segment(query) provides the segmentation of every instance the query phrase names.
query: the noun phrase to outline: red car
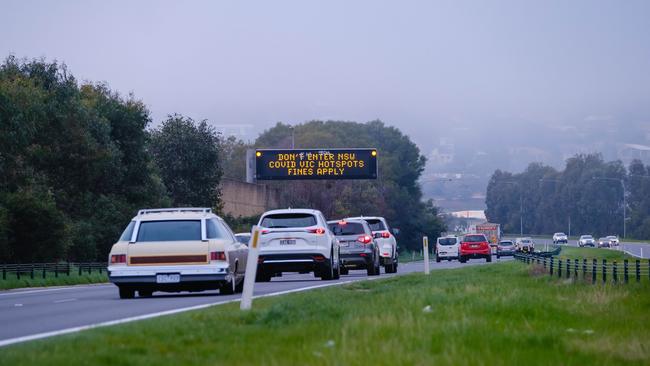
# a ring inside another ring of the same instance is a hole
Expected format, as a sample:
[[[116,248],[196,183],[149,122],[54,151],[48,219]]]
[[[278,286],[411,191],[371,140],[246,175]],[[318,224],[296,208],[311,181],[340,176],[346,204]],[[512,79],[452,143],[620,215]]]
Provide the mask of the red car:
[[[468,259],[473,258],[485,258],[487,262],[491,262],[492,258],[491,248],[487,239],[484,234],[468,234],[463,237],[460,246],[460,262],[465,263]]]

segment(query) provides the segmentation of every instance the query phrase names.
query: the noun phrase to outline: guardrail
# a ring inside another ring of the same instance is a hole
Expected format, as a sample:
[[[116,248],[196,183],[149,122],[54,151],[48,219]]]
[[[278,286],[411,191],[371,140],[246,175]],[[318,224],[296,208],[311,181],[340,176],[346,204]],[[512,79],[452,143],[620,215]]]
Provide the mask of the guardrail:
[[[94,272],[101,274],[106,272],[107,264],[103,262],[75,263],[71,262],[64,262],[60,263],[44,263],[22,264],[0,264],[1,280],[29,278],[31,279],[40,278],[67,276],[77,274],[80,276],[83,274],[91,274]]]
[[[599,282],[604,284],[609,282],[628,284],[630,281],[641,282],[644,277],[650,282],[650,260],[640,259],[631,260],[625,259],[621,263],[614,260],[610,263],[605,259],[600,260],[596,259],[589,260],[585,258],[579,259],[563,259],[533,254],[516,254],[514,258],[525,263],[536,265],[541,268],[551,276],[556,276],[559,278],[568,278],[581,279],[594,284]]]

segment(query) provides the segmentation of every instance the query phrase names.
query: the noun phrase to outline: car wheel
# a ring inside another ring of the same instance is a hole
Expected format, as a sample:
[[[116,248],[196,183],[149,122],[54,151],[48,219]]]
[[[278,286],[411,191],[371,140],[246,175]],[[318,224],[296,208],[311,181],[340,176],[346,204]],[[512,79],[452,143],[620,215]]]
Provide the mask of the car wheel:
[[[135,297],[135,290],[130,288],[124,287],[119,287],[119,297],[122,299],[131,299]]]
[[[441,261],[440,257],[436,255],[436,262],[438,263],[442,262]]]
[[[492,256],[490,255],[489,254],[486,258],[486,262],[492,262]]]
[[[376,257],[377,259],[375,265],[375,273],[376,275],[380,275],[381,273],[381,265],[380,263],[379,256],[377,253]]]
[[[320,272],[322,281],[323,280],[332,280],[334,276],[333,259],[331,255],[328,263],[323,265],[323,267]]]
[[[153,292],[152,290],[138,290],[138,296],[141,297],[147,298],[152,296]]]
[[[256,275],[256,281],[254,282],[270,282],[271,280],[271,275],[262,271],[258,271],[258,272]]]
[[[461,256],[459,260],[460,263],[465,263],[467,260],[465,257]]]
[[[496,257],[498,258],[496,259],[500,259],[500,255],[498,253]]]
[[[230,295],[234,294],[236,290],[235,291],[236,283],[235,285],[236,280],[234,276],[235,275],[233,275],[230,281],[223,283],[219,290],[220,295]]]
[[[340,279],[340,262],[338,262],[333,274],[333,279],[336,280]]]
[[[343,275],[348,275],[349,273],[349,269],[345,267],[342,267],[340,271],[340,274]]]
[[[235,286],[235,292],[238,293],[242,293],[243,291],[244,283],[244,279],[246,278],[242,278],[240,282]]]

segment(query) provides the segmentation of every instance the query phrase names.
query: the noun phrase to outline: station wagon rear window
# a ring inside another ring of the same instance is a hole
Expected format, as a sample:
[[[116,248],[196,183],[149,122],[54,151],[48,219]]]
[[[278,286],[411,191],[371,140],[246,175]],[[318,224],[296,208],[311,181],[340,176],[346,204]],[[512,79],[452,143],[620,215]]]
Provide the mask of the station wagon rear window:
[[[352,223],[348,222],[344,224],[339,223],[335,223],[329,224],[330,230],[337,236],[350,235],[365,234],[364,227],[361,223]]]
[[[464,237],[464,241],[467,242],[483,242],[487,241],[483,235],[468,235]]]
[[[137,239],[138,242],[166,241],[188,241],[201,240],[201,220],[170,220],[168,221],[142,221],[140,224]]]
[[[315,226],[317,222],[315,217],[311,214],[291,213],[292,214],[286,213],[288,214],[273,214],[265,216],[262,221],[261,224],[262,227],[271,228],[282,228],[305,227]]]

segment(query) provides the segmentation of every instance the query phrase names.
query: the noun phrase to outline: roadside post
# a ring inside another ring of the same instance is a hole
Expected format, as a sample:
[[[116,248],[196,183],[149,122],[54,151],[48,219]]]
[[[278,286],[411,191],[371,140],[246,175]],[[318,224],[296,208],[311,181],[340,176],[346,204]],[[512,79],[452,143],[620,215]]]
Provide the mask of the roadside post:
[[[256,276],[258,257],[259,259],[259,249],[258,245],[259,237],[259,227],[253,225],[251,241],[248,253],[243,290],[240,305],[240,310],[250,310],[252,306],[252,298]]]
[[[424,272],[426,275],[430,275],[429,260],[428,238],[429,237],[423,236],[423,245],[424,265]]]

